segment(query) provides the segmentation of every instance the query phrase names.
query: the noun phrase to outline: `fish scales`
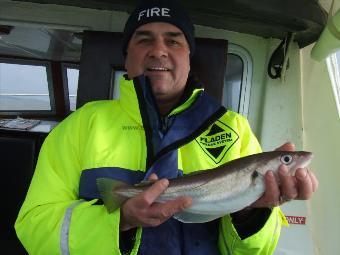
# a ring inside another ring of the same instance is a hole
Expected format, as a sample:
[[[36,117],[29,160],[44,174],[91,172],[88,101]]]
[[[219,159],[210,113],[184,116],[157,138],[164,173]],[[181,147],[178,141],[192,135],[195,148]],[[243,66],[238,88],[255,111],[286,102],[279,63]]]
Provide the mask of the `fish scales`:
[[[181,196],[190,196],[192,199],[192,206],[173,216],[177,219],[186,223],[195,223],[211,221],[222,216],[242,209],[248,206],[260,198],[265,189],[264,180],[264,176],[267,171],[272,170],[276,175],[280,165],[285,164],[288,168],[291,175],[295,174],[296,169],[305,167],[310,163],[312,156],[312,152],[298,151],[294,152],[278,151],[273,151],[256,154],[233,160],[225,164],[214,169],[200,171],[169,180],[169,186],[164,192],[155,202],[163,202],[174,199]],[[147,189],[153,183],[151,182],[133,186],[129,186],[118,181],[106,178],[99,178],[97,181],[98,187],[105,205],[109,212],[116,210],[124,201],[139,194]]]

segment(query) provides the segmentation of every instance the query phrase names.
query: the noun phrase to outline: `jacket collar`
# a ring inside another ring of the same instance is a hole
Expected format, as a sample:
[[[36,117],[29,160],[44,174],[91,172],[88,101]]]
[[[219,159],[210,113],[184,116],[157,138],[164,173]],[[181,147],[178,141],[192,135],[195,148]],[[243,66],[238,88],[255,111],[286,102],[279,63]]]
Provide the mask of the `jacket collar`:
[[[158,111],[158,108],[156,104],[150,87],[148,84],[148,78],[142,75],[137,77],[133,79],[128,79],[126,75],[122,75],[119,80],[119,92],[120,96],[117,100],[119,101],[122,106],[123,110],[125,111],[134,119],[141,125],[143,125],[141,115],[141,111],[146,100],[147,104],[151,104],[155,111]],[[198,96],[203,90],[201,84],[197,82],[193,79],[190,76],[186,85],[185,90],[179,101],[175,106],[170,112],[167,116],[173,116],[189,108],[195,101]]]

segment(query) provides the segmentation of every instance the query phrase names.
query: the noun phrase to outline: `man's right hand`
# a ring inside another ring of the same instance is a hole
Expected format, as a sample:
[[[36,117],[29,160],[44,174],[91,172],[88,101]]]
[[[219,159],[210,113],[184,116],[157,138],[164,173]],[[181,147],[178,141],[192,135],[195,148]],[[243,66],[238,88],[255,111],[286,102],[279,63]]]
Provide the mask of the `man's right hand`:
[[[159,180],[155,174],[152,174],[149,179],[151,180],[155,180],[155,183],[146,190],[135,197],[129,199],[121,206],[120,213],[120,231],[126,231],[133,228],[138,227],[154,227],[160,225],[175,214],[190,206],[191,206],[192,200],[190,197],[185,196],[179,197],[173,200],[160,203],[154,201],[168,188],[169,182],[167,179],[163,179]]]

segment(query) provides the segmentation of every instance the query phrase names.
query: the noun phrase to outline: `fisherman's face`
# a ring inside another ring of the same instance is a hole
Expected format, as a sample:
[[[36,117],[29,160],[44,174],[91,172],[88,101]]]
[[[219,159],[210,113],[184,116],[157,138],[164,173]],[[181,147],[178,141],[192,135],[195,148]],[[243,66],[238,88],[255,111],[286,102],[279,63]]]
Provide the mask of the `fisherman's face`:
[[[155,22],[143,25],[136,29],[128,45],[125,63],[129,78],[132,78],[143,74],[149,77],[154,95],[158,101],[167,100],[175,100],[183,93],[190,69],[189,46],[183,33],[179,28],[168,23]]]

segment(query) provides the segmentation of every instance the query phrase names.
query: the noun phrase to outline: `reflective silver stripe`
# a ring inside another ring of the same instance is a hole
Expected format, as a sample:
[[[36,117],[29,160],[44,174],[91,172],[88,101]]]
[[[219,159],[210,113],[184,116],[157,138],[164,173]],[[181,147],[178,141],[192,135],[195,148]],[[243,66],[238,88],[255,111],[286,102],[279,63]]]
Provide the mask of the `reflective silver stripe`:
[[[73,210],[77,205],[85,201],[83,199],[72,204],[68,207],[64,216],[64,217],[61,229],[60,240],[61,254],[65,255],[69,255],[70,254],[68,242],[69,238],[69,233],[71,218]]]

